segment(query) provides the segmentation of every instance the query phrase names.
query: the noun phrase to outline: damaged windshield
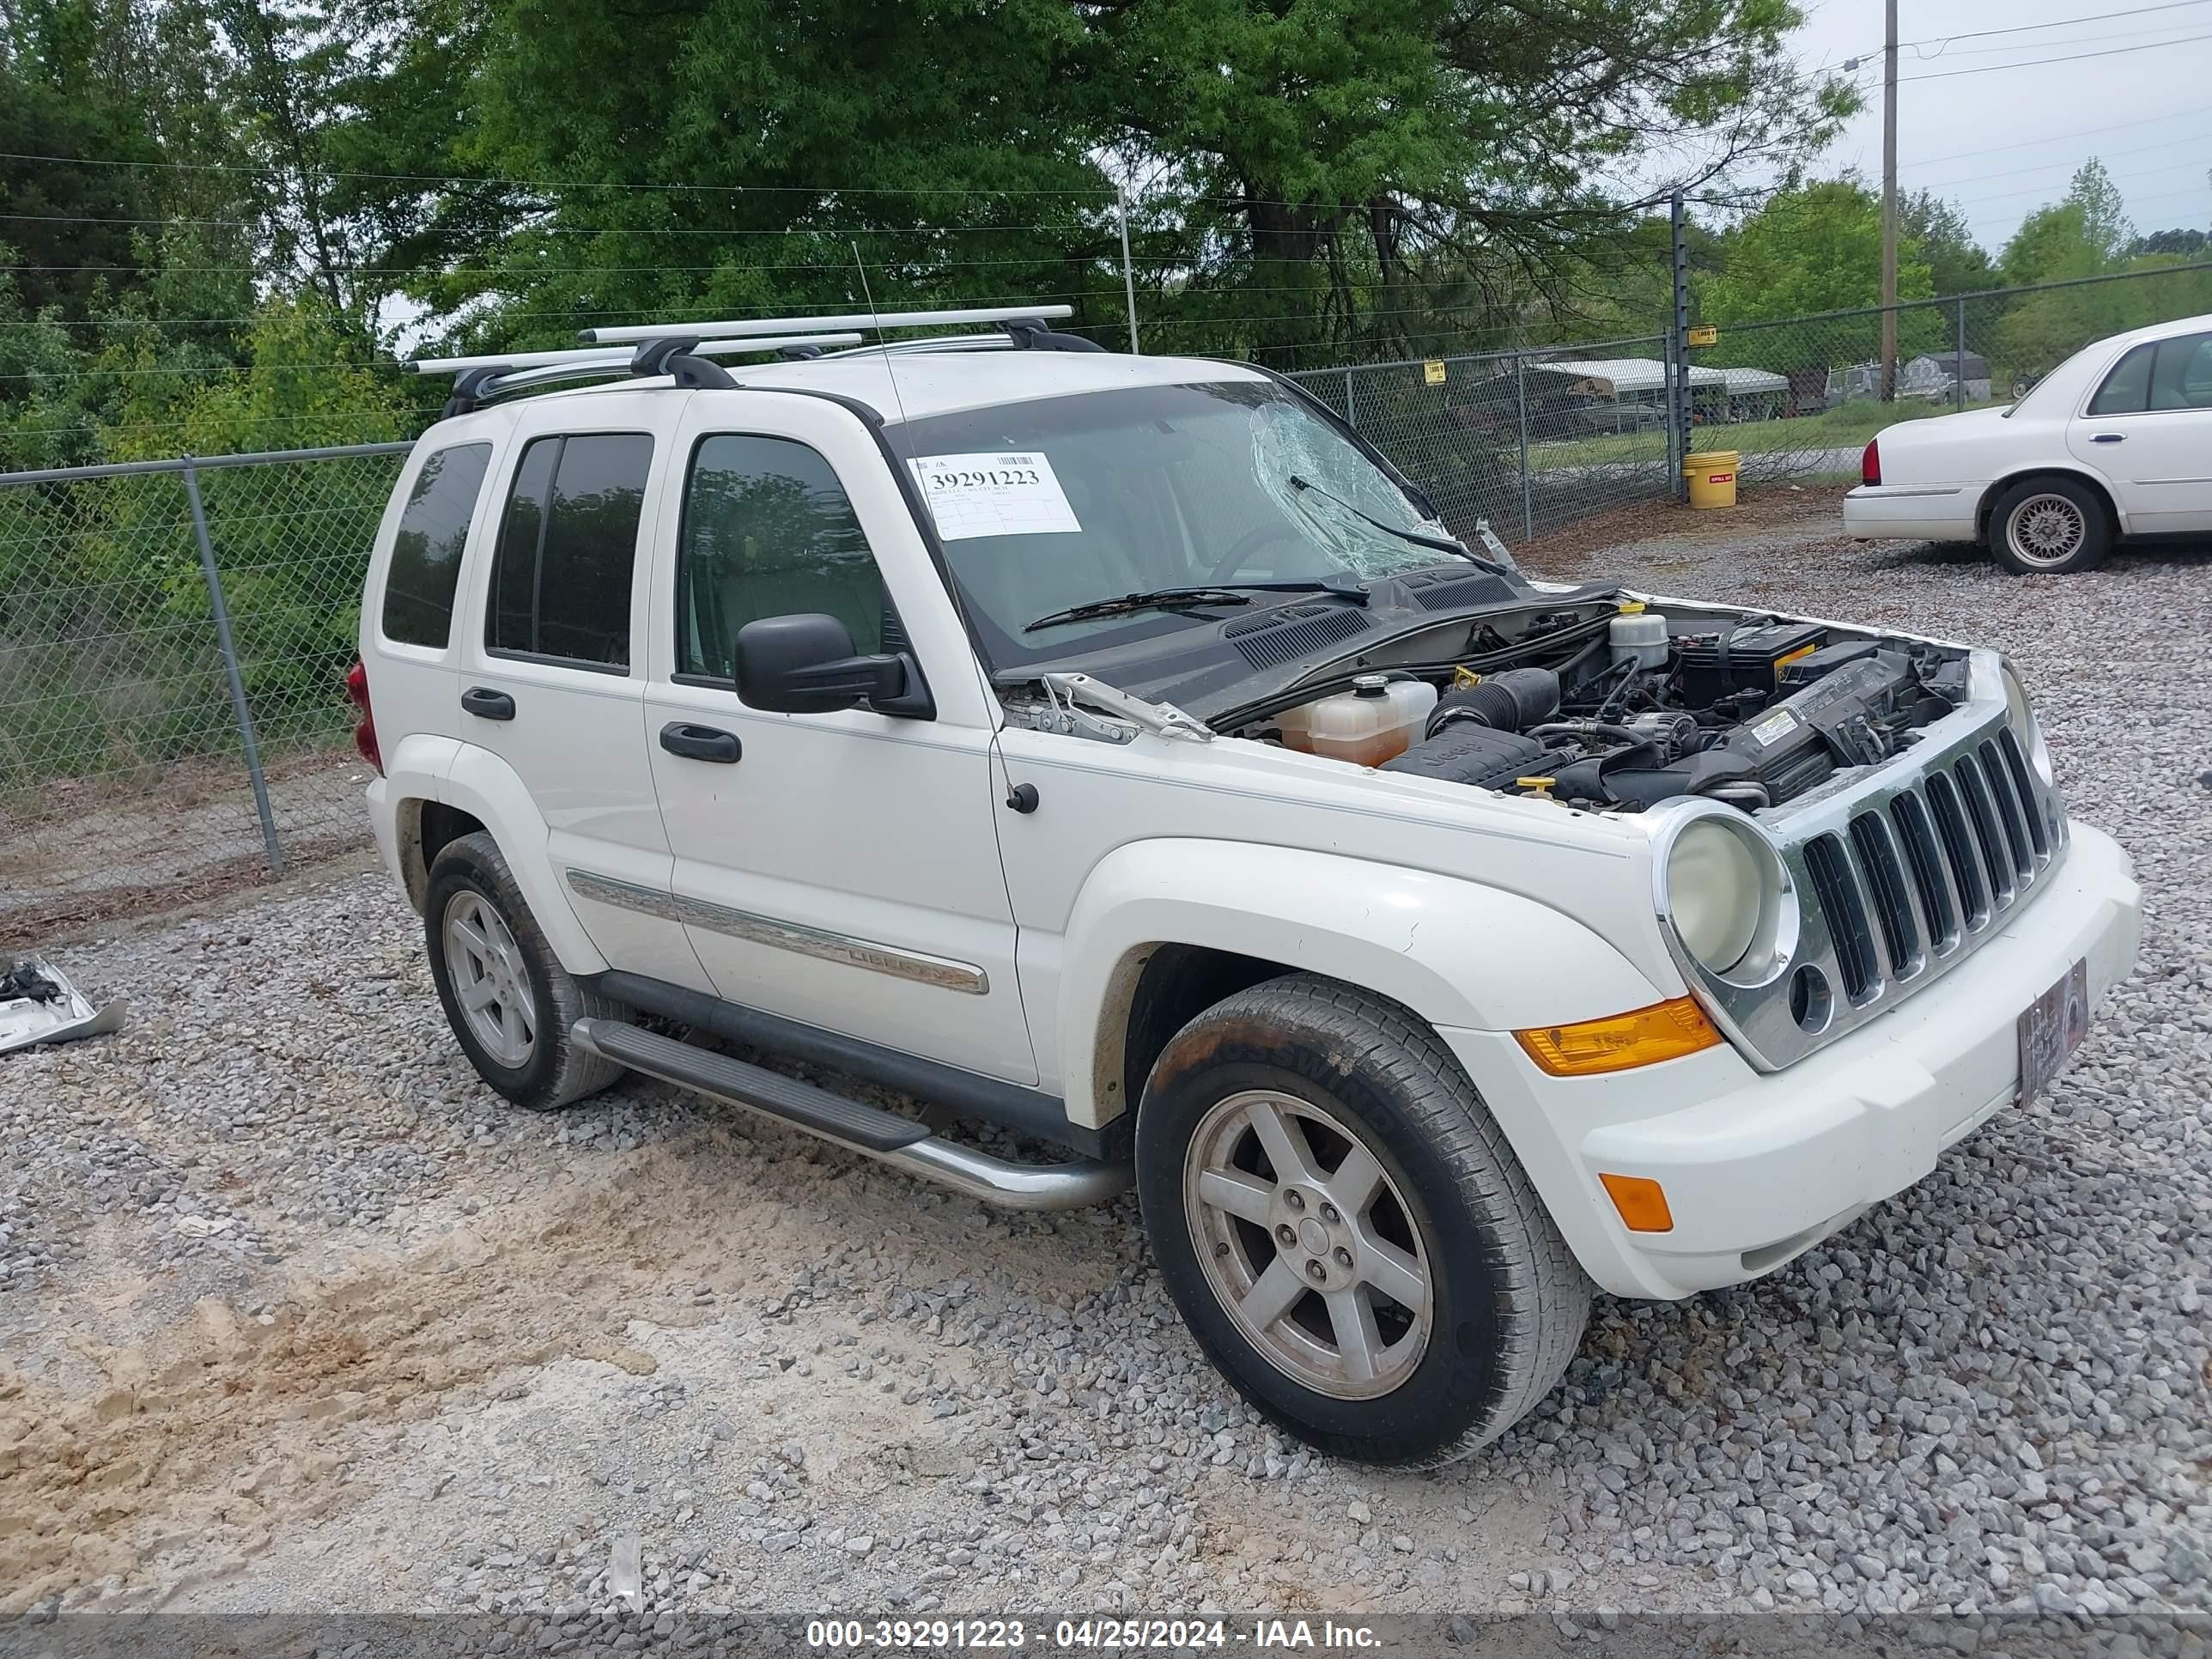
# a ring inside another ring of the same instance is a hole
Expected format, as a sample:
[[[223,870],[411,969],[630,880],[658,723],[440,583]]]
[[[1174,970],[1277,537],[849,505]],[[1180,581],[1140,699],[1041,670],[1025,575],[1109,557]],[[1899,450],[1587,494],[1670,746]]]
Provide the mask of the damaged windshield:
[[[1198,602],[1108,609],[1098,603],[1154,593],[1279,585],[1346,586],[1455,559],[1442,526],[1423,515],[1360,449],[1292,392],[1265,381],[1136,387],[1001,405],[913,421],[898,428],[895,449],[910,461],[939,529],[955,581],[997,667],[1009,666],[1215,623],[1229,611]]]

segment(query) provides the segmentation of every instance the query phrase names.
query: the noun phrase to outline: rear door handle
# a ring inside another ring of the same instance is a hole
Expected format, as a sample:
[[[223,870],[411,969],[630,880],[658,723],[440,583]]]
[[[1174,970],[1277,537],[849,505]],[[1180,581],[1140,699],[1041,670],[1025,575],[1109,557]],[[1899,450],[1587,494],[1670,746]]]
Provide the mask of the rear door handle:
[[[741,745],[737,735],[717,728],[678,721],[663,726],[659,737],[660,746],[670,753],[688,758],[724,764],[735,764],[741,758]]]
[[[2124,441],[2124,434],[2095,434],[2091,439],[2092,442],[2100,444],[2116,444]]]
[[[460,701],[465,711],[484,719],[500,721],[510,721],[515,718],[516,708],[514,698],[508,694],[483,687],[470,688],[463,693]]]

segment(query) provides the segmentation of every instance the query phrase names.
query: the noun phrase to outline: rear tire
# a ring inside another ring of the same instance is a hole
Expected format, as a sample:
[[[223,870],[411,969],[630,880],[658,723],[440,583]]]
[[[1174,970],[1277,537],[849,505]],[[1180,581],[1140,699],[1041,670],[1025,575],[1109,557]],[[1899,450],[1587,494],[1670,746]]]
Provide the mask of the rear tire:
[[[2022,575],[2070,574],[2093,568],[2102,561],[2112,542],[2112,527],[2105,503],[2090,487],[2068,477],[2051,475],[2024,479],[2005,489],[1994,505],[1989,520],[1989,542],[1992,553],[2003,567]]]
[[[1255,985],[1199,1015],[1167,1045],[1148,1079],[1135,1129],[1136,1177],[1148,1233],[1165,1283],[1200,1344],[1248,1401],[1291,1434],[1330,1454],[1382,1464],[1431,1468],[1467,1456],[1505,1431],[1551,1390],[1577,1351],[1592,1289],[1456,1060],[1431,1030],[1384,998],[1303,974]]]
[[[571,1105],[614,1083],[624,1068],[578,1048],[569,1033],[578,1018],[620,1018],[624,1009],[580,983],[562,965],[524,900],[504,855],[488,832],[459,837],[440,850],[429,873],[423,913],[428,957],[437,994],[457,1040],[485,1083],[514,1103],[532,1110],[550,1110]]]

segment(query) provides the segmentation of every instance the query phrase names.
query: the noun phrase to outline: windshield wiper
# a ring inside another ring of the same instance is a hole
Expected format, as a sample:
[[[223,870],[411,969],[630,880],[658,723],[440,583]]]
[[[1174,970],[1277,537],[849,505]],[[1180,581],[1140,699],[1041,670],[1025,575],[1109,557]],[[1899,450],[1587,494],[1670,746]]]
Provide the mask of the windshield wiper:
[[[1407,543],[1452,554],[1492,573],[1509,577],[1514,574],[1493,561],[1475,554],[1455,538],[1432,536],[1401,528],[1367,514],[1346,500],[1300,476],[1292,474],[1288,481],[1299,492],[1310,492],[1333,503],[1372,527]]]
[[[1364,588],[1316,580],[1279,580],[1218,583],[1161,589],[1095,600],[1042,616],[1025,624],[1024,631],[1148,609],[1172,610],[1198,605],[1238,605],[1249,604],[1249,592],[1325,593],[1363,606],[1370,603],[1370,596]]]

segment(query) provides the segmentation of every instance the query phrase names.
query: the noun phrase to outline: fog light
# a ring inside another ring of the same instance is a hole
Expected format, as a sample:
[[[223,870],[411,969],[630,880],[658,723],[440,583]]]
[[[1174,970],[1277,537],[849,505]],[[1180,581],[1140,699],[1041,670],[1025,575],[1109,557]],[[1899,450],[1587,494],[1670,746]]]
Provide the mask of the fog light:
[[[1649,1178],[1601,1172],[1601,1181],[1627,1228],[1634,1232],[1661,1233],[1672,1231],[1671,1212],[1661,1183]]]
[[[1523,1049],[1541,1069],[1554,1076],[1578,1076],[1614,1072],[1680,1057],[1719,1044],[1723,1037],[1693,1000],[1686,996],[1623,1014],[1570,1024],[1521,1030],[1514,1033]]]

